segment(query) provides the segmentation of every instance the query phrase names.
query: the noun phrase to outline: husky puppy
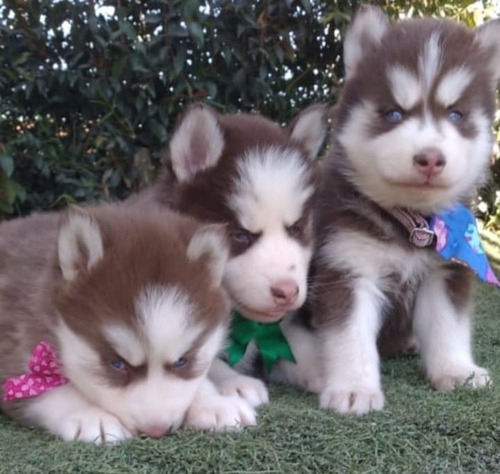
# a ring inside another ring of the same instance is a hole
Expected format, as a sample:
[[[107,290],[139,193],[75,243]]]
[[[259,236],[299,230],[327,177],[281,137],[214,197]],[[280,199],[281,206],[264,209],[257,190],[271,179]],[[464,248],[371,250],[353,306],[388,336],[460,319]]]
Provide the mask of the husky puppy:
[[[405,220],[409,215],[418,222],[455,203],[468,203],[476,188],[485,182],[492,146],[491,126],[495,107],[495,91],[500,75],[500,20],[492,21],[472,32],[463,25],[449,20],[425,19],[401,21],[393,26],[378,8],[363,7],[356,15],[345,39],[344,52],[346,82],[334,115],[332,147],[325,161],[324,177],[320,192],[317,223],[318,237],[309,305],[312,321],[321,334],[324,383],[320,395],[320,406],[340,412],[360,414],[384,407],[379,368],[379,349],[385,353],[402,349],[412,334],[417,339],[424,371],[431,385],[438,390],[447,390],[467,382],[476,388],[490,383],[489,371],[475,364],[471,350],[472,272],[461,265],[444,260],[432,247],[420,248],[410,241],[411,224]]]
[[[219,114],[209,106],[195,105],[189,108],[180,120],[171,140],[164,173],[154,187],[141,193],[130,201],[146,207],[154,202],[162,206],[167,206],[206,222],[226,224],[230,243],[230,256],[224,272],[223,281],[232,301],[233,308],[249,320],[267,323],[279,321],[289,311],[299,308],[305,302],[308,270],[313,247],[312,216],[317,188],[316,157],[323,143],[326,132],[325,107],[313,106],[303,111],[285,128],[257,114]],[[261,380],[237,374],[224,362],[218,360],[209,374],[222,393],[239,395],[255,406],[268,401],[267,389]],[[285,318],[280,327],[287,339],[301,342],[291,348],[298,362],[303,360],[300,353],[302,337],[309,337],[302,328],[294,326],[291,320]],[[274,366],[290,365],[295,374],[295,364],[280,359]],[[298,375],[309,378],[312,369],[308,366]]]
[[[230,310],[229,300],[222,286],[222,273],[229,253],[224,232],[215,226],[205,226],[169,211],[145,213],[115,205],[84,209],[73,209],[65,214],[37,215],[2,223],[0,229],[0,386],[4,388],[0,408],[7,414],[25,423],[42,427],[66,440],[79,440],[91,442],[116,442],[140,433],[157,438],[170,433],[184,423],[197,426],[188,412],[196,409],[200,399],[219,408],[207,414],[201,427],[222,428],[255,423],[253,409],[239,398],[221,397],[205,376],[225,340]]]

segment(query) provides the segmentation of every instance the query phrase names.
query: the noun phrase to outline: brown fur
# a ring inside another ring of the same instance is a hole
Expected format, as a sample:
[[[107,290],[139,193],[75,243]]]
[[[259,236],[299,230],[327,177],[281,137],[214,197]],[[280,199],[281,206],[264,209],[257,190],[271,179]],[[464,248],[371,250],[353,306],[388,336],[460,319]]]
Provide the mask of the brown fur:
[[[238,163],[249,150],[270,146],[300,150],[304,153],[302,145],[290,139],[290,133],[299,116],[287,127],[282,127],[258,114],[219,114],[214,111],[225,141],[222,155],[215,166],[200,172],[191,180],[181,183],[177,181],[172,171],[169,157],[165,157],[165,168],[154,186],[129,199],[127,203],[146,208],[158,206],[166,206],[206,222],[227,224],[229,237],[241,229],[241,224],[228,205],[227,199],[234,187],[237,174],[236,169]],[[295,237],[305,245],[310,245],[313,237],[310,226],[312,210],[316,197],[314,193],[305,205],[300,230]],[[319,178],[316,165],[312,160],[303,160],[309,169],[309,184],[316,188]],[[244,251],[237,243],[231,242],[231,255],[236,256]]]
[[[2,358],[0,369],[0,386],[9,377],[27,372],[27,363],[35,346],[44,339],[57,348],[57,341],[52,329],[60,316],[71,329],[90,343],[105,361],[111,362],[117,355],[111,353],[99,329],[103,322],[117,321],[134,329],[136,322],[134,303],[139,292],[147,285],[177,285],[196,305],[193,317],[196,323],[205,326],[202,338],[210,334],[211,330],[222,322],[227,322],[229,310],[226,294],[214,284],[205,258],[190,262],[185,255],[190,238],[201,226],[195,221],[169,211],[142,211],[117,205],[91,208],[87,211],[98,224],[104,242],[104,257],[85,274],[72,281],[65,280],[61,274],[56,251],[58,228],[63,217],[57,214],[37,215],[0,224],[0,233],[0,351]],[[115,373],[112,378],[109,371],[102,372],[104,382],[119,385],[129,383],[131,378],[144,376],[146,367],[137,367],[132,370],[129,379],[125,380]],[[167,368],[176,371],[179,377],[188,378],[198,376],[201,368],[195,363],[181,369]],[[0,405],[5,410],[14,416],[23,402]],[[191,351],[194,360],[201,341],[197,341]]]

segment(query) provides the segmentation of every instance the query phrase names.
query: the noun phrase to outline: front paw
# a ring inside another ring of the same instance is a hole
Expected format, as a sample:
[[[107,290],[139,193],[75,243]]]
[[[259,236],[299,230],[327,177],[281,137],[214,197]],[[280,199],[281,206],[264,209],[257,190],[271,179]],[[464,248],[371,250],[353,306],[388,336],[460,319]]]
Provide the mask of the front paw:
[[[371,411],[379,411],[384,407],[385,399],[381,390],[376,388],[364,387],[339,388],[337,387],[326,387],[320,394],[320,407],[324,409],[330,409],[342,414],[351,414],[360,415],[365,414]]]
[[[66,441],[78,441],[89,442],[97,444],[103,444],[108,443],[112,444],[120,442],[133,436],[122,424],[117,418],[97,407],[88,407],[70,415],[62,419],[57,429],[57,433]]]
[[[487,369],[474,365],[465,365],[451,368],[444,373],[441,373],[429,375],[430,384],[437,390],[442,391],[449,391],[461,386],[466,386],[476,388],[492,385],[491,377]]]
[[[240,397],[253,407],[257,407],[263,404],[267,404],[269,401],[268,389],[262,380],[252,377],[239,374],[234,375],[226,378],[218,384],[218,388],[221,394],[233,397]]]
[[[256,415],[255,411],[246,401],[239,397],[235,396],[224,396],[215,394],[194,401],[186,416],[185,422],[185,426],[188,427],[212,431],[228,431],[237,430],[246,426],[252,426],[256,425]]]

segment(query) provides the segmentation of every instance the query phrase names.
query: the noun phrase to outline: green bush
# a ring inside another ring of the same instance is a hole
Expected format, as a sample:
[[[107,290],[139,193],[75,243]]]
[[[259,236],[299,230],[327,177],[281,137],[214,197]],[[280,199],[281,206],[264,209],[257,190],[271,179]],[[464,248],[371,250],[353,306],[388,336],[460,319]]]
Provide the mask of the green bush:
[[[0,12],[0,216],[24,214],[34,209],[57,208],[69,202],[121,198],[151,181],[177,117],[188,103],[205,100],[221,111],[258,111],[280,121],[286,121],[300,109],[313,102],[334,102],[342,81],[342,34],[359,1],[263,0],[156,0],[152,1],[4,0]],[[385,2],[379,2],[393,17],[409,9],[411,14],[436,13],[465,19],[472,24],[479,13],[470,9],[471,2]],[[489,14],[484,3],[479,15]]]

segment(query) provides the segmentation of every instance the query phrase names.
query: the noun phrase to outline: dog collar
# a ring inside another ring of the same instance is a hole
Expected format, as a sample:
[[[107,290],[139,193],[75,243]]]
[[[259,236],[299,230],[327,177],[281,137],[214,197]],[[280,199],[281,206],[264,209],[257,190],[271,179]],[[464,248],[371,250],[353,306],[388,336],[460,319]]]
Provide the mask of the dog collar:
[[[69,382],[69,380],[61,374],[61,366],[57,359],[56,353],[54,349],[49,343],[42,341],[36,347],[29,362],[29,373],[8,378],[4,385],[4,392],[3,399],[5,402],[39,396],[54,388]]]
[[[481,243],[475,217],[469,209],[461,204],[457,204],[451,208],[447,208],[432,216],[427,220],[422,216],[406,209],[395,208],[390,210],[390,214],[404,226],[409,233],[409,239],[412,244],[419,248],[434,246],[437,252],[445,259],[462,264],[472,269],[481,280],[500,287],[500,283],[494,273],[489,263]]]
[[[409,234],[409,241],[415,246],[419,248],[423,248],[431,246],[434,243],[435,235],[434,231],[430,228],[429,223],[423,216],[410,210],[399,208],[394,208],[389,210],[390,214],[405,227]]]
[[[260,323],[243,317],[240,313],[233,311],[232,316],[232,324],[229,341],[229,345],[225,352],[228,356],[228,362],[231,367],[239,362],[243,357],[250,342],[254,339],[262,356],[267,372],[270,374],[275,362],[279,359],[284,359],[295,363],[296,361],[290,347],[279,326],[279,322],[273,323]]]

